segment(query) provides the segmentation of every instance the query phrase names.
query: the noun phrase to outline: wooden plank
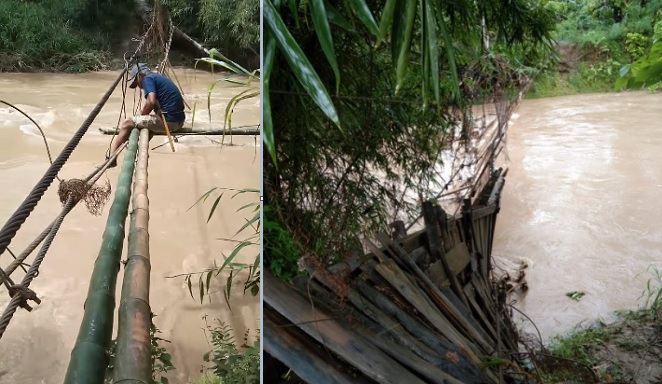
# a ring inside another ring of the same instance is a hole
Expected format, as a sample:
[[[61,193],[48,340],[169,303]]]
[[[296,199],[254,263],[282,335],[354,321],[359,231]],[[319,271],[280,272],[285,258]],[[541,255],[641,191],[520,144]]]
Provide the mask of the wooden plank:
[[[465,286],[465,292],[474,312],[474,313],[478,314],[479,319],[483,323],[481,329],[489,331],[489,336],[491,341],[495,341],[498,340],[497,332],[492,325],[491,322],[484,313],[480,305],[476,302],[475,297],[475,291],[474,287],[470,284]]]
[[[264,341],[264,350],[275,358],[279,360],[289,368],[303,380],[310,383],[331,384],[352,384],[356,383],[358,378],[352,377],[334,367],[315,352],[314,348],[310,346],[310,342],[305,342],[291,332],[297,327],[280,326],[273,321],[271,314],[271,308],[266,308],[263,312],[265,316],[264,321],[263,337]]]
[[[264,276],[264,302],[269,305],[310,336],[370,378],[380,383],[389,384],[409,383],[414,384],[425,384],[419,378],[401,366],[398,362],[374,346],[358,333],[343,325],[326,312],[314,307],[285,283],[279,280],[266,270]]]
[[[418,308],[424,315],[439,315],[442,319],[440,323],[436,323],[428,318],[433,324],[447,324],[451,328],[449,320],[441,314],[440,310],[454,322],[467,335],[474,341],[479,344],[484,351],[489,351],[493,347],[476,330],[467,319],[439,290],[427,277],[407,256],[397,252],[398,255],[418,277],[423,283],[426,295],[420,295],[420,291],[413,287],[415,292],[419,294],[419,298],[423,298],[419,304],[428,304],[433,308],[426,308],[424,305],[422,310]],[[476,348],[474,344],[467,339],[452,326],[454,339],[449,336],[450,340],[460,346]],[[396,265],[392,271],[401,276],[403,280],[409,281],[407,277]],[[379,267],[387,264],[381,264],[376,267],[379,273]],[[391,247],[398,249],[396,245],[391,243]],[[388,239],[380,239],[380,241],[388,241]]]
[[[469,265],[471,258],[469,252],[464,243],[457,243],[446,255],[446,257],[448,264],[454,275],[456,275]],[[438,287],[442,286],[444,282],[449,281],[440,259],[437,262],[433,263],[427,271],[426,271],[431,281],[435,283]]]
[[[376,334],[370,334],[371,332],[364,330],[364,334],[370,338],[372,342],[384,352],[400,362],[411,370],[418,373],[421,377],[425,379],[426,383],[437,384],[463,384],[463,382],[454,378],[445,372],[415,354],[410,350],[387,340]]]
[[[453,376],[462,379],[466,382],[479,383],[486,382],[485,375],[477,366],[470,362],[458,347],[450,343],[446,338],[441,335],[436,333],[401,309],[383,294],[373,287],[364,282],[358,283],[358,291],[366,298],[388,315],[396,319],[400,325],[418,340],[437,353],[439,357],[440,367]]]
[[[469,358],[474,364],[479,364],[480,360],[478,356],[478,348],[457,331],[447,318],[443,316],[429,300],[409,279],[397,266],[393,260],[388,260],[375,266],[375,270],[383,277],[428,320],[432,324],[450,340],[454,344],[458,346]]]
[[[442,265],[446,275],[450,282],[450,286],[463,303],[468,307],[468,303],[465,297],[456,275],[452,270],[442,250],[441,238],[439,234],[439,228],[438,223],[432,203],[428,201],[423,203],[423,213],[430,252],[432,260],[436,259],[441,260]]]
[[[488,206],[477,208],[472,211],[472,215],[474,219],[479,219],[483,217],[491,215],[497,212],[497,208],[498,209],[496,205],[490,205],[492,206]]]

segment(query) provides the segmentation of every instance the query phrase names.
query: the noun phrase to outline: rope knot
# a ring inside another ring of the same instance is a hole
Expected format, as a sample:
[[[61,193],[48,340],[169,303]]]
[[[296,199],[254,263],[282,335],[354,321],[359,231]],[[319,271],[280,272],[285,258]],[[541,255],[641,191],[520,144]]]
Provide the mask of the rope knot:
[[[33,301],[38,304],[41,304],[41,300],[37,296],[35,292],[29,288],[23,285],[19,284],[13,284],[9,289],[9,294],[12,298],[16,295],[20,297],[19,306],[29,312],[31,312],[33,308],[28,304],[28,300]]]

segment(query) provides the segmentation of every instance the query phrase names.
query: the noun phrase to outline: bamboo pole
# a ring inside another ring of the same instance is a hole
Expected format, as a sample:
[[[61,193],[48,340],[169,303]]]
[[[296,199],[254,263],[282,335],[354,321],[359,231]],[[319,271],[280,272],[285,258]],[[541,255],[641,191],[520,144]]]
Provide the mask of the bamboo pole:
[[[108,217],[102,240],[102,244],[93,270],[86,300],[84,306],[84,313],[77,339],[72,352],[64,383],[72,384],[102,383],[108,363],[107,351],[110,345],[113,327],[115,300],[115,289],[125,233],[124,229],[128,210],[134,167],[134,162],[137,150],[138,131],[134,129],[130,135],[129,142],[120,173],[113,202]]]
[[[134,178],[132,209],[128,243],[128,259],[125,268],[118,317],[118,332],[113,383],[135,383],[150,384],[152,376],[152,362],[150,350],[150,335],[151,313],[149,302],[150,271],[149,238],[148,225],[149,219],[148,180],[149,132],[146,128],[140,131],[139,149]]]
[[[204,129],[189,127],[184,127],[176,132],[176,135],[224,135],[228,134],[233,135],[242,135],[249,136],[260,135],[260,131],[259,126],[249,126],[235,127],[231,129],[214,128],[212,129]],[[120,131],[115,127],[100,127],[99,130],[102,134],[109,135],[117,134]],[[161,136],[165,135],[165,132],[154,132],[154,136]]]

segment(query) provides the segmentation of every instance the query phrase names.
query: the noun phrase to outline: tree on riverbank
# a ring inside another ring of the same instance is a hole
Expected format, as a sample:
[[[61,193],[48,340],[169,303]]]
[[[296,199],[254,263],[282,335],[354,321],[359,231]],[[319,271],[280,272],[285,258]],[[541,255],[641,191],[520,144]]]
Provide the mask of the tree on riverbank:
[[[623,0],[589,0],[581,1],[560,0],[547,2],[545,6],[556,14],[557,22],[554,37],[559,43],[560,62],[551,64],[537,79],[529,95],[541,97],[588,92],[599,92],[612,91],[624,65],[640,60],[648,51],[655,40],[655,35],[662,27],[662,1],[658,0],[645,1]]]
[[[142,24],[141,16],[136,13],[139,4],[153,6],[153,1],[127,0],[41,0],[28,2],[19,0],[0,0],[0,71],[54,71],[77,72],[107,68],[113,59],[121,58],[126,44],[137,32]],[[234,57],[238,55],[248,60],[249,56],[257,56],[259,52],[259,0],[240,1],[236,0],[193,1],[163,0],[163,4],[169,9],[174,24],[192,37],[205,45],[217,47]]]

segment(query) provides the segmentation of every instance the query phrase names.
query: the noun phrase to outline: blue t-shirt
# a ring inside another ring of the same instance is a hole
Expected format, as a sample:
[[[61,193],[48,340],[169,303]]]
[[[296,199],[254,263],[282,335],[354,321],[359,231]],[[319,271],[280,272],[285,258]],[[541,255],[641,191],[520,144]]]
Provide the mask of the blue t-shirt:
[[[185,118],[183,98],[177,87],[172,80],[158,73],[150,73],[144,77],[142,84],[145,97],[150,93],[154,92],[159,103],[162,111],[167,122],[183,122]]]

